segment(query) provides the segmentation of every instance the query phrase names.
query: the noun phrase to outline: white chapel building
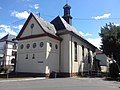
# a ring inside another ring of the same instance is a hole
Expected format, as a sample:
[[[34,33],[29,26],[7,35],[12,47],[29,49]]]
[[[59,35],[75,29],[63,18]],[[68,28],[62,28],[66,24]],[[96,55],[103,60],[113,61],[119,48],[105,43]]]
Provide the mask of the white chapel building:
[[[96,70],[94,64],[94,55],[96,47],[83,38],[79,33],[72,25],[72,18],[70,14],[70,9],[71,7],[67,4],[63,7],[64,9],[64,13],[63,17],[58,16],[50,22],[48,22],[40,18],[36,15],[32,13],[30,15],[25,23],[23,27],[16,38],[18,41],[18,48],[16,66],[16,72],[23,73],[35,73],[40,74],[47,75],[49,76],[51,72],[55,72],[60,76],[71,76],[86,73],[84,72],[88,72],[91,70]]]

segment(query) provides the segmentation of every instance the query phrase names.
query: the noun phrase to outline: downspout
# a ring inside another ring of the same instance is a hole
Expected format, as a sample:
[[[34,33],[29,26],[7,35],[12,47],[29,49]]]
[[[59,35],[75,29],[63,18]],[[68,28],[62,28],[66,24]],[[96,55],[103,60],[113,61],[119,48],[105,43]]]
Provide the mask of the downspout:
[[[72,37],[74,36],[71,36],[71,77],[72,75],[72,70],[73,66],[72,59]]]

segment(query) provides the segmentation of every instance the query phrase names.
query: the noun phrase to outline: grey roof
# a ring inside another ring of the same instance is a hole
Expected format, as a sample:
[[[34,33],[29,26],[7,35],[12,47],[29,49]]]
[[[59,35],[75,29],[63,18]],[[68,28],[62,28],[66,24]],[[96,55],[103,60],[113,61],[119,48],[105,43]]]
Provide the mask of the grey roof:
[[[85,39],[83,38],[81,34],[77,31],[77,29],[66,22],[62,17],[58,16],[53,20],[51,22],[55,27],[58,35],[64,34],[67,33],[71,33],[71,34],[76,36],[78,38],[86,43],[89,43],[87,44],[91,45],[96,48],[95,46],[90,43]]]
[[[76,29],[76,28],[67,23],[62,17],[59,16],[57,17],[53,20],[51,21],[52,25],[53,23],[55,27],[58,32],[62,31],[60,30],[66,30],[64,31],[68,30],[66,31],[71,31],[81,37],[82,36]]]
[[[40,17],[36,16],[38,15],[33,14],[35,18],[36,18],[38,22],[44,30],[46,32],[56,36],[56,30],[53,24],[50,23],[46,21]]]
[[[15,35],[7,34],[7,35],[0,39],[0,41],[13,41],[14,38],[15,40],[16,36]]]
[[[75,36],[80,37],[78,38],[84,41],[84,42],[89,44],[93,46],[93,45],[83,38],[82,39],[82,35],[72,26],[67,23],[63,18],[59,16],[55,18],[55,19],[50,22],[48,22],[44,20],[36,15],[32,13],[31,13],[27,20],[25,24],[18,35],[17,38],[21,38],[20,37],[27,25],[29,21],[32,17],[34,17],[40,26],[43,30],[43,31],[56,37],[60,38],[58,35],[61,33],[62,30],[62,34],[64,32],[72,32]],[[59,31],[60,33],[58,33]]]

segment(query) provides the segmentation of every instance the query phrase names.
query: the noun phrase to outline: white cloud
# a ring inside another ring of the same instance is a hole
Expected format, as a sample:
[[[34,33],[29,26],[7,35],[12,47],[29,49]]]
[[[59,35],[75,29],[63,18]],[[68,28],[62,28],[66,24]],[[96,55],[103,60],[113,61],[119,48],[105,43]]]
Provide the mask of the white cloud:
[[[30,14],[26,11],[20,12],[14,10],[11,14],[11,16],[13,16],[19,19],[27,19],[29,15]]]
[[[114,23],[114,25],[119,26],[120,26],[120,24]]]
[[[0,25],[0,36],[3,35],[9,34],[8,33],[13,35],[17,35],[17,33],[13,31],[9,25]]]
[[[22,29],[23,25],[19,25],[17,26],[13,26],[13,28],[20,30]]]
[[[87,41],[88,41],[92,44],[98,48],[100,48],[101,42],[101,38],[88,38]]]
[[[98,20],[108,18],[111,16],[111,13],[106,13],[108,14],[104,14],[101,16],[91,17],[94,19]]]
[[[88,33],[84,33],[80,31],[79,32],[80,34],[85,37],[88,36],[92,36],[92,34]]]
[[[39,4],[35,4],[34,7],[36,9],[40,8],[39,7]]]
[[[1,38],[8,34],[7,32],[0,32],[0,38]]]
[[[20,31],[22,29],[23,25],[19,25],[18,28]]]
[[[38,8],[39,10],[39,4],[35,4],[33,5],[29,5],[30,8],[33,8],[37,10]]]

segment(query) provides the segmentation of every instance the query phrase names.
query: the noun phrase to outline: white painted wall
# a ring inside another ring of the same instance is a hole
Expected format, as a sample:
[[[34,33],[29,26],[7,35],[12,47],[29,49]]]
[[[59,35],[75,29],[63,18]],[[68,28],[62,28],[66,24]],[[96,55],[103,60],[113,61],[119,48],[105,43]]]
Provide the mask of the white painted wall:
[[[16,71],[18,72],[22,72],[37,73],[49,73],[53,71],[54,71],[58,72],[59,70],[59,41],[58,41],[47,36],[44,37],[36,38],[24,40],[20,40],[18,44],[19,49],[18,47],[17,62]],[[26,48],[26,45],[29,43],[31,45],[29,49]],[[37,47],[35,48],[32,47],[33,43],[36,43],[37,45]],[[40,42],[43,42],[44,44],[44,45],[41,49],[40,44]],[[20,45],[22,44],[24,45],[24,49],[20,49]],[[55,47],[56,43],[58,45],[58,49],[56,51]],[[33,54],[35,54],[35,59],[32,59]],[[50,41],[52,43],[52,47],[49,46]],[[26,54],[28,54],[28,59],[26,59]]]
[[[60,68],[61,67],[60,69],[62,69],[59,71],[69,73],[71,72],[71,67],[70,69],[71,65],[71,57],[70,56],[71,54],[70,49],[71,51],[70,44],[71,46],[70,42],[71,44],[70,40],[71,38],[69,34],[67,34],[59,36],[63,39],[61,43],[61,62],[60,60],[61,64]]]
[[[91,65],[93,65],[93,52],[91,52],[95,50],[89,45],[80,40],[75,37],[70,35],[71,34],[64,34],[66,35],[61,35],[61,36],[63,39],[61,43],[61,72],[65,72],[72,73],[70,72],[74,73],[84,71],[88,71],[88,70],[90,67],[88,63],[88,48],[90,49],[90,53],[92,58]],[[74,49],[74,42],[77,42],[77,62],[75,61],[75,57],[74,52],[75,54]],[[84,63],[82,63],[82,44],[84,47]],[[72,45],[71,43],[72,40]]]
[[[29,22],[21,36],[22,37],[24,37],[32,35],[43,34],[44,33],[40,26],[39,24],[38,26],[38,24],[34,18],[32,17]],[[32,30],[31,28],[31,24],[34,24],[34,28]]]

